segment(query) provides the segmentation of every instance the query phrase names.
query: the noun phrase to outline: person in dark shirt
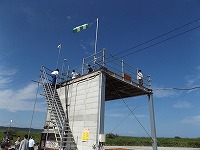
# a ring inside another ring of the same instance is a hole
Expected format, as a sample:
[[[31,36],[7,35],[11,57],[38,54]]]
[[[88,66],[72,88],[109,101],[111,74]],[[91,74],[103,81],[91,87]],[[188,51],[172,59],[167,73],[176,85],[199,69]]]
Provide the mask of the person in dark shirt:
[[[6,140],[2,142],[1,146],[2,150],[9,150],[10,148],[10,146],[9,139],[6,139]]]
[[[89,64],[88,66],[88,73],[92,72],[93,70],[91,66]]]

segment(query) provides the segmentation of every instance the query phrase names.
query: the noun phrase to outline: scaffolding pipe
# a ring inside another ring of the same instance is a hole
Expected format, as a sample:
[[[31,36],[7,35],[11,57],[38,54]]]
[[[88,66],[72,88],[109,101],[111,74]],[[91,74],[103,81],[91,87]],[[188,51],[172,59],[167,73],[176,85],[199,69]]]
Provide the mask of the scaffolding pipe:
[[[102,51],[103,53],[103,65],[102,65],[104,68],[105,64],[105,51],[104,47]]]
[[[83,57],[82,69],[82,76],[84,73],[84,65],[85,59]]]
[[[122,59],[121,63],[122,61],[122,76],[124,72],[124,63]]]

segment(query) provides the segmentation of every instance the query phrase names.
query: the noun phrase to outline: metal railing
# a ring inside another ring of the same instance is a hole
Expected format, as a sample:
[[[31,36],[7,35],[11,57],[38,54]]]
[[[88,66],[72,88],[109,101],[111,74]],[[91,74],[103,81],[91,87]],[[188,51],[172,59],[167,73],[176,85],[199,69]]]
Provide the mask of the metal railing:
[[[72,70],[76,70],[76,71],[79,75],[83,75],[87,73],[88,71],[88,65],[89,65],[94,69],[92,70],[97,70],[102,67],[104,67],[108,70],[122,77],[126,76],[125,75],[130,77],[132,81],[133,82],[138,83],[137,76],[138,72],[139,68],[135,68],[130,65],[123,60],[120,60],[116,58],[109,53],[104,49],[101,50],[95,54],[89,56],[83,59],[82,65],[76,67],[71,70],[68,70],[66,74],[71,75]],[[151,87],[151,76],[146,74],[143,71],[143,86],[150,87]]]
[[[56,138],[57,139],[55,140],[60,142],[60,149],[64,149],[68,147],[69,147],[73,150],[75,150],[77,149],[71,130],[69,126],[69,121],[68,123],[67,117],[64,111],[64,109],[61,102],[58,94],[56,88],[58,84],[55,84],[55,86],[52,86],[51,83],[51,79],[49,79],[51,75],[52,70],[49,69],[43,66],[42,65],[40,72],[41,70],[41,76],[40,76],[44,91],[46,99],[51,115],[50,117],[51,121],[55,122],[56,125],[58,130],[59,137],[56,136],[56,132],[54,133]],[[63,79],[61,78],[58,75],[57,78],[56,83],[59,83],[59,80]],[[55,131],[55,128],[54,129]]]

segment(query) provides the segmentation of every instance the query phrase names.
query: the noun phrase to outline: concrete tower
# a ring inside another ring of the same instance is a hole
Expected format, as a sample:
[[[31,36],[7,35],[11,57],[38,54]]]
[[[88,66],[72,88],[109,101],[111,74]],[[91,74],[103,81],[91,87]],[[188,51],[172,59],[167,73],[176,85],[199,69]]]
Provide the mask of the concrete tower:
[[[40,141],[43,141],[43,149],[53,148],[56,149],[71,149],[86,150],[103,149],[103,145],[105,141],[104,124],[105,102],[107,101],[131,97],[143,95],[148,95],[149,100],[151,124],[153,144],[153,150],[157,150],[156,134],[155,127],[154,111],[153,107],[152,90],[148,88],[149,82],[150,82],[149,77],[143,78],[143,84],[139,84],[136,78],[137,74],[137,70],[135,70],[135,73],[129,73],[125,71],[124,62],[122,63],[121,73],[116,73],[113,69],[109,69],[102,60],[103,64],[99,64],[98,62],[93,63],[96,65],[94,71],[88,73],[84,73],[84,68],[82,67],[82,75],[70,80],[65,80],[57,84],[56,88],[52,88],[49,86],[49,91],[56,91],[51,93],[53,97],[57,94],[57,98],[50,98],[49,99],[50,95],[46,97],[48,105],[48,108],[46,120],[46,127],[43,133],[43,139]],[[47,84],[45,79],[43,86],[47,95],[48,95]],[[54,112],[56,106],[52,103],[58,103],[62,104],[58,106]],[[65,115],[62,123],[58,123],[62,119],[61,115]],[[53,134],[56,137],[56,134],[60,134],[60,137],[56,138],[53,138]],[[71,139],[69,140],[69,135],[66,135],[69,129]],[[52,136],[52,139],[48,138],[47,134]],[[55,114],[60,111],[60,116]],[[82,66],[86,64],[84,59]],[[58,133],[56,133],[59,129],[63,129]],[[66,143],[72,141],[70,145]],[[63,124],[67,124],[64,128]],[[64,113],[60,110],[63,109]],[[103,59],[105,57],[100,57]],[[64,142],[67,144],[62,144]]]

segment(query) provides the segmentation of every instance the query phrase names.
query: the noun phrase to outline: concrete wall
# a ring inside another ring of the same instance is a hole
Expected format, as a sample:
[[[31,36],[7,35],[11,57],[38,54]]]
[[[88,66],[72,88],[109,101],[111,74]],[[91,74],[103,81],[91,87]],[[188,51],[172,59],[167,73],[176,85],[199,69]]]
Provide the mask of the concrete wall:
[[[64,108],[66,108],[66,101],[67,101],[68,108],[68,112],[70,127],[78,147],[78,150],[93,150],[93,146],[97,144],[98,144],[99,138],[99,133],[103,134],[104,126],[104,119],[105,97],[105,86],[103,73],[99,71],[100,72],[95,72],[79,78],[75,79],[72,81],[70,81],[68,87],[64,87],[58,90],[58,92]],[[82,135],[84,130],[88,131],[89,133],[88,140],[83,141],[82,139]],[[63,95],[66,93],[68,95],[66,100],[65,96]],[[67,93],[64,90],[68,89]]]

